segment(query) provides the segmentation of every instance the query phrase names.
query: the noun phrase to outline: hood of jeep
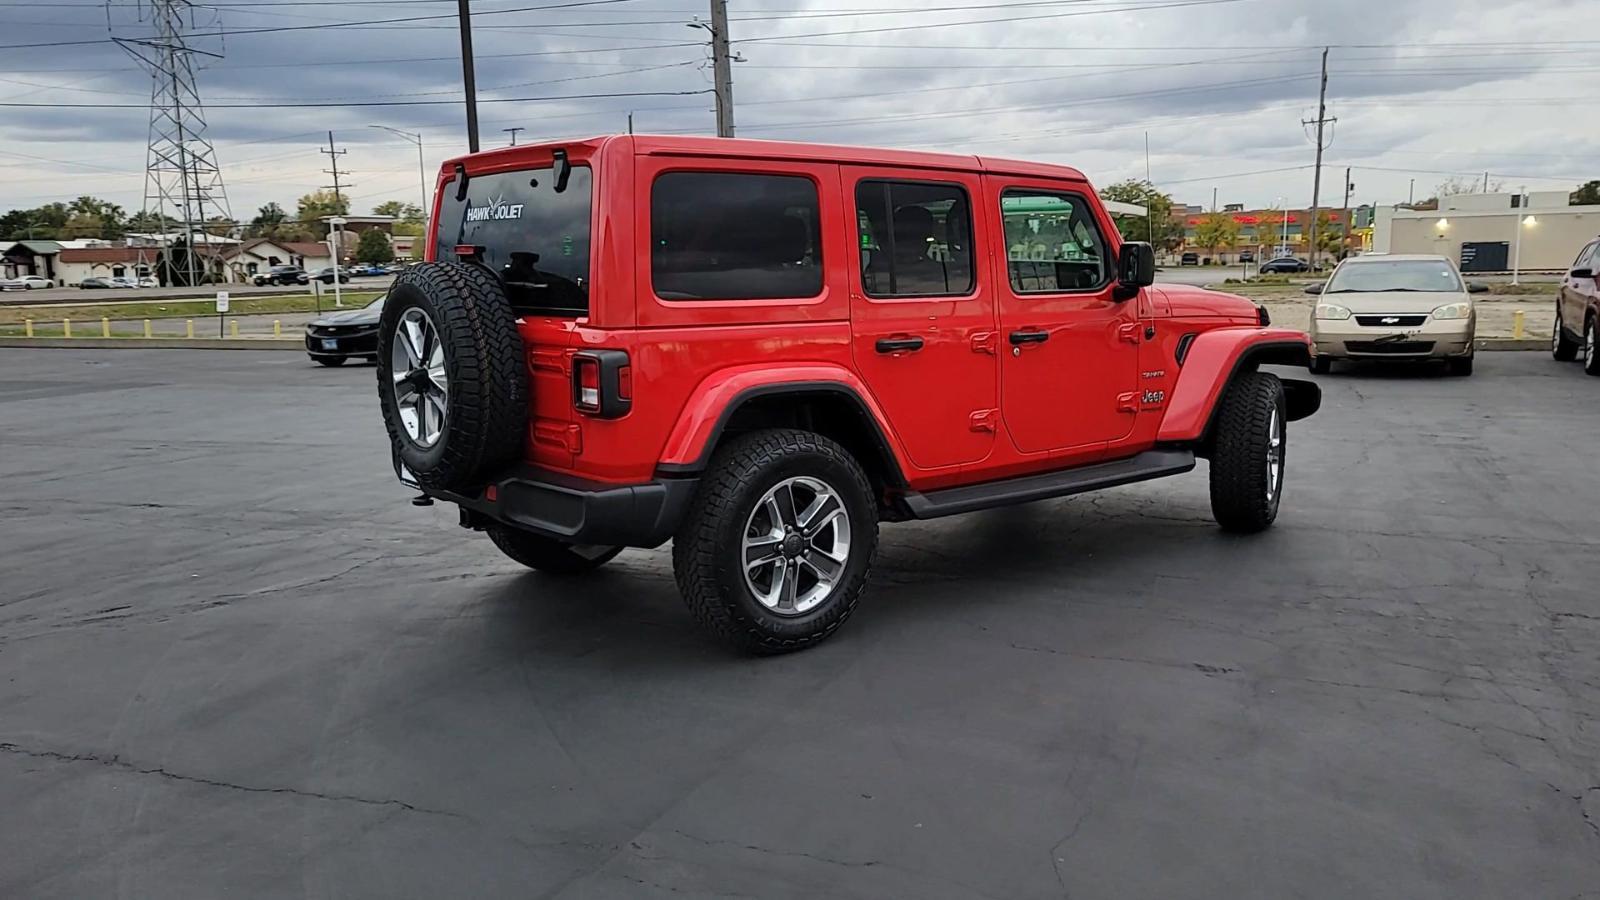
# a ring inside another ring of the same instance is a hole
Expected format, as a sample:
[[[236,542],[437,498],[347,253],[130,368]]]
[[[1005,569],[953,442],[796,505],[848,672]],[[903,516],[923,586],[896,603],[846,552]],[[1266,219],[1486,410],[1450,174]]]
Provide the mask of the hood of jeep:
[[[1195,286],[1175,284],[1162,284],[1155,287],[1167,301],[1173,318],[1192,317],[1218,317],[1254,319],[1258,315],[1256,304],[1245,297]]]

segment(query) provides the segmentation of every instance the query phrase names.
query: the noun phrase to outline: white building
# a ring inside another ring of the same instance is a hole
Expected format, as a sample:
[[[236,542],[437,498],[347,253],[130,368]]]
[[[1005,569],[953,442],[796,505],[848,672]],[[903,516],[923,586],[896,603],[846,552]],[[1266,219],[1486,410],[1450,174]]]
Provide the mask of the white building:
[[[1561,271],[1569,267],[1580,248],[1600,234],[1600,205],[1570,206],[1567,191],[1455,195],[1442,198],[1439,209],[1427,210],[1381,207],[1375,211],[1372,252],[1441,254],[1454,260],[1466,271]]]

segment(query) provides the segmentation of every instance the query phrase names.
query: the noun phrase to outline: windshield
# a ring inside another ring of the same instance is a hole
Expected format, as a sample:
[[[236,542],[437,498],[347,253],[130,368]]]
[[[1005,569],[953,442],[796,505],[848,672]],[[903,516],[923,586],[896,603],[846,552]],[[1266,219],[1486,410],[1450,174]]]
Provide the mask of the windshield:
[[[1324,293],[1376,292],[1459,292],[1463,290],[1461,282],[1453,267],[1443,260],[1395,260],[1352,263],[1345,264],[1336,271]]]
[[[456,200],[457,185],[453,182],[444,186],[436,235],[436,260],[456,259],[455,247],[464,244],[480,246],[482,262],[502,276],[512,306],[579,315],[588,312],[592,172],[588,166],[574,164],[560,192],[551,167],[474,176],[470,178],[465,199]]]

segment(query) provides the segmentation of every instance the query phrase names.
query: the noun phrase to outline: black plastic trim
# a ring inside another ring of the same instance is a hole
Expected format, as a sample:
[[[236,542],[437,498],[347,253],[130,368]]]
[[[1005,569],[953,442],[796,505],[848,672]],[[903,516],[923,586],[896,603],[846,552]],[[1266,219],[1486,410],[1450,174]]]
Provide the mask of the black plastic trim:
[[[906,506],[914,518],[927,519],[1064,496],[1188,472],[1195,467],[1195,455],[1191,450],[1150,450],[1129,458],[974,485],[951,488],[926,493],[908,492],[904,498]]]
[[[1280,379],[1285,393],[1287,420],[1297,421],[1311,416],[1320,409],[1322,393],[1319,385],[1310,381],[1295,379]]]
[[[489,482],[473,496],[433,489],[423,492],[429,496],[458,504],[466,512],[462,522],[470,527],[480,527],[486,519],[572,543],[653,548],[667,541],[676,531],[698,486],[697,478],[663,478],[640,484],[620,486],[587,481],[525,465],[513,468]],[[484,493],[492,484],[498,498],[494,501],[484,500]]]
[[[621,418],[631,410],[631,398],[622,398],[620,388],[620,371],[631,363],[625,351],[613,349],[582,350],[574,355],[574,364],[572,368],[572,395],[575,408],[585,415],[605,419]],[[590,409],[579,406],[580,392],[577,359],[593,359],[598,367],[599,409]]]
[[[1254,368],[1264,363],[1303,366],[1309,365],[1310,356],[1309,348],[1305,343],[1297,341],[1273,341],[1256,344],[1250,347],[1236,360],[1225,382],[1231,382],[1240,371]],[[1221,403],[1213,404],[1199,443],[1203,445],[1209,444]],[[1320,406],[1320,387],[1318,393]]]
[[[1181,368],[1193,343],[1198,336],[1198,332],[1189,332],[1181,336],[1175,351],[1175,358],[1177,363]]]
[[[798,396],[821,393],[842,395],[853,403],[858,413],[871,430],[885,469],[886,482],[895,487],[902,487],[906,483],[889,443],[876,419],[860,396],[845,383],[825,381],[775,383],[749,388],[740,392],[722,410],[699,457],[691,463],[677,464],[659,464],[656,470],[658,475],[672,477],[698,474],[704,471],[721,438],[727,424],[740,407],[753,400],[770,396],[794,395]]]

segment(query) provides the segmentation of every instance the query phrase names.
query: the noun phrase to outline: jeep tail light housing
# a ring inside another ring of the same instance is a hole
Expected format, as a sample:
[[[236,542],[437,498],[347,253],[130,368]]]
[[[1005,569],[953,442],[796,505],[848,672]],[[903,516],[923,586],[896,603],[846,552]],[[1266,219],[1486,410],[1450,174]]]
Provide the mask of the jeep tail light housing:
[[[599,418],[618,418],[627,414],[631,408],[632,382],[628,353],[620,350],[586,350],[575,353],[572,359],[573,404],[576,411]]]

